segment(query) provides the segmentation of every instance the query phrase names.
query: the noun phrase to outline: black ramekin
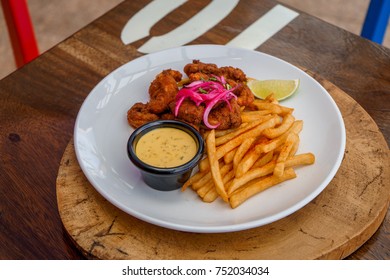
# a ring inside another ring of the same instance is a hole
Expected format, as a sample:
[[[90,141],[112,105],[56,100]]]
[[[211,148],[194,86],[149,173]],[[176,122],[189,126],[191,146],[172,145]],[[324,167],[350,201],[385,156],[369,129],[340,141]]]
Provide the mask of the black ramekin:
[[[169,191],[179,189],[189,177],[193,169],[198,163],[203,156],[204,148],[204,140],[198,131],[190,125],[183,122],[172,120],[159,120],[157,121],[153,121],[145,124],[134,131],[129,138],[127,145],[127,152],[130,159],[133,164],[138,167],[145,183],[154,189],[164,191]],[[193,137],[197,145],[197,153],[190,161],[180,166],[169,168],[162,168],[149,165],[139,159],[135,153],[135,149],[139,139],[145,134],[150,131],[158,128],[162,128],[164,127],[168,127],[180,129],[186,132]]]

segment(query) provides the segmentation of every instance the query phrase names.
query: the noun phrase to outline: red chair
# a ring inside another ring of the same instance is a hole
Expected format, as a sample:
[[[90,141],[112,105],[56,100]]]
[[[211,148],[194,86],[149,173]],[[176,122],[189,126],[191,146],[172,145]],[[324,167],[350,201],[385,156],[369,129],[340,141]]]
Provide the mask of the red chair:
[[[12,46],[17,67],[20,67],[27,63],[36,58],[39,54],[38,48],[32,24],[27,5],[26,0],[1,0],[4,15],[7,25]]]

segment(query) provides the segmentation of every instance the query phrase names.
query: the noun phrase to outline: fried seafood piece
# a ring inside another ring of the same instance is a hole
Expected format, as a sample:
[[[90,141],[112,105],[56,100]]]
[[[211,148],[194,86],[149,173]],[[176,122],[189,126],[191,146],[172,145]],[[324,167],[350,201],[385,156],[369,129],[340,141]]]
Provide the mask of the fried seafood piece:
[[[226,102],[222,102],[216,105],[211,111],[208,118],[209,123],[213,125],[219,123],[219,126],[215,129],[221,130],[239,127],[242,123],[240,107],[235,99],[230,99],[230,107]]]
[[[233,92],[237,97],[237,102],[239,106],[250,106],[253,102],[255,99],[254,95],[247,85],[242,83],[238,83],[237,86],[237,87]]]
[[[160,117],[156,114],[151,113],[148,109],[148,104],[144,104],[140,102],[136,103],[128,110],[127,115],[127,120],[130,125],[134,128],[136,128],[148,122],[158,120],[159,118]]]
[[[199,126],[203,120],[203,116],[205,108],[203,105],[197,106],[196,105],[192,100],[186,99],[181,103],[181,104],[178,111],[177,119],[180,120],[193,124],[195,126]],[[174,112],[175,108],[176,102],[172,102],[170,105],[171,111]]]
[[[199,131],[200,129],[200,123],[192,123],[183,119],[182,119],[175,117],[173,112],[166,112],[168,113],[164,113],[159,116],[161,120],[177,120],[188,124],[195,128],[195,129]],[[174,108],[175,105],[174,102],[170,105],[173,106],[172,108]],[[173,110],[175,109],[171,109]]]
[[[252,104],[255,99],[254,95],[247,85],[244,83],[237,82],[231,79],[226,79],[227,82],[232,88],[236,88],[232,91],[237,97],[237,102],[239,106],[248,106],[252,105]]]
[[[200,129],[200,124],[196,124],[186,121],[182,119],[176,118],[172,112],[167,112],[169,113],[165,113],[161,115],[160,114],[160,119],[165,120],[178,120],[182,122],[184,122],[190,125],[195,128],[195,129],[199,131]],[[173,105],[174,107],[174,104]]]
[[[187,75],[192,81],[197,79],[190,77],[196,77],[193,75],[199,75],[199,79],[205,79],[210,77],[210,75],[223,76],[227,79],[233,80],[237,82],[246,82],[247,80],[246,74],[240,69],[231,66],[219,67],[215,64],[209,63],[204,63],[198,60],[193,60],[193,62],[188,64],[184,66],[184,71]]]
[[[190,74],[201,72],[201,73],[209,75],[210,74],[219,75],[220,73],[218,66],[215,64],[209,63],[205,63],[201,62],[198,60],[193,60],[193,62],[186,65],[185,64],[183,71],[188,75],[186,76],[190,76]]]
[[[179,89],[177,83],[182,79],[182,75],[179,71],[168,69],[169,70],[164,70],[159,74],[156,77],[151,83],[149,89],[150,100],[148,104],[148,112],[155,114],[159,114],[169,110],[169,104],[174,101],[177,93]]]
[[[173,113],[169,111],[169,112],[164,113],[160,115],[159,116],[161,120],[176,120],[176,118]]]
[[[209,75],[206,74],[201,72],[195,72],[197,73],[192,73],[188,75],[190,81],[192,82],[194,81],[207,80],[209,79]]]
[[[241,69],[230,66],[227,66],[219,68],[221,75],[222,75],[227,79],[229,79],[240,82],[246,82],[247,80],[246,74],[241,70]]]

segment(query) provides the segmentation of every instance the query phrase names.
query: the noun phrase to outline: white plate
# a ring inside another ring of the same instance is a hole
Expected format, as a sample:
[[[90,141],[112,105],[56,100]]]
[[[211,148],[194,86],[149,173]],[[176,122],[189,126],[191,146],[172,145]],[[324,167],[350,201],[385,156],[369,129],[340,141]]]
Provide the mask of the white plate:
[[[260,52],[215,45],[191,45],[167,50],[140,57],[118,68],[102,80],[91,92],[82,105],[77,118],[74,131],[75,151],[82,170],[95,189],[110,202],[128,214],[153,224],[172,229],[191,232],[227,232],[243,230],[267,224],[282,218],[300,209],[321,193],[334,176],[341,163],[345,146],[345,130],[342,116],[333,99],[321,85],[301,70],[282,60]],[[203,203],[192,190],[163,192],[151,189],[143,182],[137,169],[128,159],[126,151],[126,143],[133,129],[129,127],[126,117],[127,110],[136,102],[148,102],[148,86],[156,75],[164,69],[170,68],[182,71],[183,67],[194,59],[199,59],[204,62],[215,63],[219,66],[233,66],[241,68],[248,76],[260,79],[300,79],[300,87],[298,92],[290,98],[283,101],[282,105],[295,107],[294,116],[304,121],[299,153],[313,152],[317,158],[314,165],[296,168],[297,178],[273,187],[250,199],[234,210],[220,199],[211,204]]]

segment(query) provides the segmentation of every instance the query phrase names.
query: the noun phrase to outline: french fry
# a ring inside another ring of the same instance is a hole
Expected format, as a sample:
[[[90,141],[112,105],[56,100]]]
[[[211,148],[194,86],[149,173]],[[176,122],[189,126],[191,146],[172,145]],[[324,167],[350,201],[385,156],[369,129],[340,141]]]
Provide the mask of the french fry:
[[[224,173],[223,174],[223,179],[222,179],[224,184],[226,185],[227,184],[234,178],[234,170],[232,169],[232,165],[230,165],[231,169]],[[225,190],[226,190],[226,186],[225,185]]]
[[[280,123],[280,118],[277,116],[275,116],[263,123],[259,124],[250,130],[247,131],[239,135],[228,142],[220,146],[216,149],[216,156],[218,160],[220,159],[227,153],[241,144],[243,140],[252,137],[259,137],[263,130],[270,127],[274,127],[276,125]],[[209,165],[209,160],[203,159],[199,164],[199,168],[201,172],[203,172],[209,170],[210,166]],[[206,142],[206,147],[207,145],[207,140]]]
[[[248,108],[248,109],[243,111],[241,114],[242,115],[251,115],[262,116],[266,115],[274,113],[273,112],[273,110],[269,109],[261,109],[261,110],[254,108]],[[269,102],[268,104],[270,104]]]
[[[275,161],[271,161],[263,166],[252,170],[247,172],[247,173],[240,177],[237,177],[234,179],[229,187],[228,192],[229,195],[251,180],[264,176],[271,174],[274,170],[276,162]]]
[[[261,145],[258,149],[259,152],[266,153],[271,152],[269,151],[274,150],[283,144],[286,140],[286,139],[290,132],[293,132],[297,134],[302,130],[303,122],[300,120],[294,122],[292,126],[283,134],[271,140],[267,143]]]
[[[277,127],[273,128],[269,128],[265,130],[264,129],[263,135],[267,137],[272,139],[277,137],[285,133],[293,124],[295,120],[294,116],[290,113],[283,118],[283,119],[281,124]]]
[[[256,148],[254,148],[243,158],[241,162],[237,164],[236,171],[236,177],[238,178],[242,176],[250,169],[259,158],[262,154],[258,152],[257,152]]]
[[[272,116],[267,116],[267,117],[260,120],[257,120],[253,122],[248,123],[248,124],[223,136],[216,138],[216,146],[219,146],[226,143],[231,140],[243,133],[248,131],[258,126],[264,122],[272,118]]]
[[[256,139],[255,137],[251,137],[244,140],[240,146],[238,147],[233,159],[233,169],[236,170],[239,163],[244,156],[245,154],[250,148],[255,141]]]
[[[255,111],[244,111],[241,113],[241,117],[244,116],[252,116],[261,117],[275,113],[271,110],[257,110]]]
[[[233,192],[252,180],[260,178],[260,177],[272,174],[276,165],[276,159],[267,163],[263,166],[254,168],[250,170],[241,177],[235,177],[230,185],[228,190],[228,194],[232,194]],[[297,155],[286,160],[285,164],[285,168],[295,167],[301,165],[310,165],[314,163],[315,159],[314,155],[311,153],[307,153],[303,154]]]
[[[214,188],[214,184],[212,180],[209,181],[196,190],[197,193],[199,197],[203,198],[207,193],[207,192],[213,188]]]
[[[219,196],[215,188],[215,187],[211,188],[205,195],[202,199],[204,202],[210,203],[216,200]]]
[[[223,182],[225,186],[225,191],[227,191],[227,190],[235,176],[235,173],[233,169],[228,172],[228,173],[223,176]]]
[[[292,113],[294,109],[292,108],[282,106],[279,104],[277,104],[266,102],[261,101],[257,99],[253,102],[253,105],[259,110],[271,110],[272,112],[272,113],[284,116],[285,115],[289,113]]]
[[[249,123],[257,121],[263,122],[273,116],[271,114],[265,115],[247,114],[242,114],[241,116],[242,122],[247,123]]]
[[[222,179],[219,167],[218,159],[216,151],[215,142],[215,130],[211,130],[206,140],[207,153],[209,161],[210,169],[211,173],[215,186],[217,192],[225,202],[228,202],[228,198]]]
[[[296,155],[287,160],[285,166],[286,168],[301,165],[309,165],[314,164],[315,160],[315,158],[314,154],[310,153],[306,153],[302,154]]]
[[[238,148],[237,146],[236,148],[235,148],[224,155],[223,157],[225,164],[229,164],[229,163],[233,162],[234,157],[236,152]]]
[[[183,191],[184,191],[195,182],[197,181],[207,174],[207,172],[198,172],[194,174],[192,174],[194,175],[190,177],[183,185],[181,189]]]
[[[280,177],[283,175],[285,167],[285,163],[290,153],[290,152],[294,145],[298,140],[298,135],[293,132],[292,132],[287,136],[285,144],[284,143],[276,162],[276,164],[273,173],[275,176]]]
[[[274,151],[270,151],[262,156],[253,164],[252,168],[255,168],[263,166],[269,162],[273,159]]]
[[[218,194],[215,188],[215,186],[208,191],[202,199],[204,202],[208,202],[208,203],[212,202],[217,199],[219,195]],[[223,176],[223,182],[225,185],[229,183],[234,177],[234,170],[232,169]]]
[[[224,164],[220,169],[221,176],[223,177],[233,169],[233,164],[231,163],[229,164]]]
[[[252,167],[258,159],[262,156],[262,152],[260,150],[261,144],[268,140],[266,139],[268,138],[261,137],[257,142],[253,148],[249,151],[248,151],[241,161],[237,164],[236,171],[236,177],[240,177]]]
[[[192,189],[196,191],[205,185],[209,182],[212,181],[212,177],[210,172],[206,172],[204,176],[198,180],[192,183]]]
[[[298,151],[300,139],[298,133],[297,135],[297,139],[295,143],[294,141],[294,144],[289,154],[289,157],[293,157],[296,153]]]
[[[256,99],[256,102],[259,103],[263,102],[264,103],[268,103],[279,104],[279,102],[275,97],[274,93],[270,93],[265,99]]]
[[[216,143],[218,143],[218,138],[231,133],[237,131],[238,129],[242,129],[249,124],[247,122],[243,122],[238,128],[233,128],[222,130],[217,130],[215,131]]]
[[[210,171],[208,172],[206,172],[205,176],[204,176],[192,184],[192,189],[197,191],[197,190],[202,188],[203,186],[208,184],[213,181],[212,175]],[[223,162],[219,162],[219,167],[221,175],[221,177],[223,177],[233,168],[233,164],[232,163],[228,164],[223,164]]]
[[[205,139],[206,139],[208,135],[210,132],[211,131],[206,130],[208,131],[204,131],[202,136],[204,140]]]
[[[281,120],[277,117],[275,116],[270,119],[266,121],[259,124],[250,130],[243,133],[234,138],[230,141],[219,147],[218,146],[217,153],[217,157],[220,158],[227,152],[240,145],[245,139],[260,136],[263,130],[267,128],[272,127],[279,123],[280,121]]]
[[[210,166],[209,164],[209,160],[206,152],[206,156],[199,162],[198,167],[200,172],[205,172],[209,171]],[[207,145],[205,145],[205,148],[207,148]]]
[[[278,100],[276,99],[273,93],[272,93],[268,95],[264,100],[270,103],[277,104],[279,104]]]
[[[271,175],[260,179],[253,182],[248,183],[248,185],[238,190],[231,195],[229,200],[230,204],[233,209],[239,206],[245,201],[251,197],[271,187],[284,181],[296,178],[296,172],[291,168],[285,170],[283,176],[278,177]]]

